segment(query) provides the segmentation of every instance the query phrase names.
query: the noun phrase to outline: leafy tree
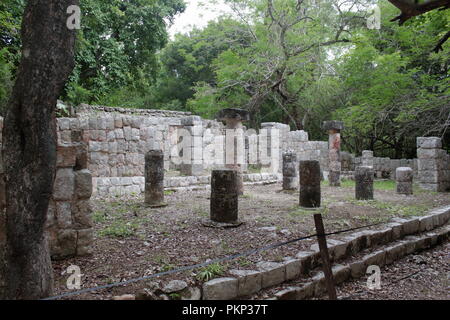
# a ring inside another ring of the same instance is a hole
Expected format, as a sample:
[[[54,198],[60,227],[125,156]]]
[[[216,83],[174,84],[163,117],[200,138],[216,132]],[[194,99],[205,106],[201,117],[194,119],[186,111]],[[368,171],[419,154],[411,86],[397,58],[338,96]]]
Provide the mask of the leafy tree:
[[[232,19],[224,17],[217,22],[212,21],[203,29],[195,29],[188,34],[177,34],[175,40],[169,43],[159,56],[161,61],[162,67],[157,82],[153,90],[153,100],[152,104],[158,106],[177,108],[186,108],[187,100],[193,98],[194,94],[194,86],[198,83],[209,86],[216,86],[216,76],[214,68],[214,62],[221,53],[232,48],[243,48],[248,46],[251,42],[251,38],[246,29],[242,24]]]
[[[20,33],[21,27],[22,15],[25,5],[25,0],[3,0],[0,4],[0,49],[5,49],[5,47],[10,55],[9,60],[17,66],[19,61],[20,55],[21,38]]]
[[[438,10],[441,11],[446,9],[450,9],[450,0],[424,0],[420,1],[416,0],[387,0],[399,9],[401,10],[401,14],[391,20],[392,21],[399,21],[399,25],[403,25],[405,22],[414,17],[419,16],[434,10]],[[444,43],[450,38],[450,31],[448,31],[448,28],[442,28],[443,34],[439,41],[434,48],[433,51],[437,53],[444,50],[443,47]]]
[[[82,29],[78,39],[77,46],[76,67],[71,77],[67,95],[74,102],[80,101],[79,93],[84,102],[109,102],[116,105],[128,100],[130,91],[134,94],[139,95],[148,88],[149,84],[154,80],[158,70],[158,65],[155,55],[167,42],[166,19],[170,20],[177,14],[183,11],[185,6],[183,0],[171,0],[167,1],[157,0],[123,0],[81,0],[82,20]],[[128,97],[122,94],[128,90]]]
[[[76,65],[62,98],[76,104],[80,102],[111,103],[115,105],[130,103],[130,100],[140,102],[141,96],[147,95],[150,84],[155,80],[159,66],[156,56],[157,52],[166,45],[168,38],[166,27],[171,22],[175,15],[182,12],[186,6],[182,0],[80,0],[82,17],[81,24],[82,30],[78,33],[76,59]],[[25,0],[6,0],[0,4],[0,49],[5,47],[11,55],[10,60],[16,68],[20,57],[20,27]]]
[[[360,152],[364,149],[376,150],[377,154],[399,158],[404,157],[411,158],[415,156],[416,144],[415,137],[420,136],[443,136],[445,145],[449,146],[448,131],[450,110],[449,71],[450,57],[444,52],[434,53],[430,50],[439,38],[443,29],[449,27],[450,17],[448,12],[430,12],[406,23],[406,28],[392,24],[389,20],[396,14],[395,9],[385,3],[380,3],[383,17],[381,30],[362,30],[353,40],[355,47],[340,60],[341,65],[336,71],[344,86],[341,93],[342,104],[335,106],[335,117],[345,120],[347,127],[345,131],[345,145],[351,151]]]
[[[196,98],[188,102],[191,108],[201,111],[204,105],[202,101],[207,101],[205,94],[213,95],[214,104],[219,107],[232,106],[244,107],[253,113],[253,126],[262,121],[277,119],[290,124],[297,129],[305,128],[317,110],[322,108],[319,98],[322,94],[314,91],[322,87],[329,70],[329,56],[332,51],[347,47],[350,28],[363,22],[365,14],[355,6],[346,8],[338,1],[332,1],[230,0],[229,3],[243,20],[248,21],[245,25],[251,41],[247,47],[231,48],[221,54],[214,62],[217,78],[216,87],[203,83],[196,87]]]
[[[12,78],[14,74],[20,58],[20,48],[21,44],[20,33],[21,16],[24,8],[24,0],[5,0],[0,3],[0,115],[4,116],[4,112],[6,107],[7,101],[12,88]]]

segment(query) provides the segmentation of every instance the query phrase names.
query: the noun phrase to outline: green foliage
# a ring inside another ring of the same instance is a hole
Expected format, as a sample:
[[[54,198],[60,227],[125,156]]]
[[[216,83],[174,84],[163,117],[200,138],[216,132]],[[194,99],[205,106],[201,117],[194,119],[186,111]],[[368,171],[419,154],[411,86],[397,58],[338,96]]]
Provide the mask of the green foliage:
[[[215,87],[217,81],[214,66],[214,62],[221,53],[232,48],[246,46],[250,39],[241,24],[229,18],[223,18],[216,22],[212,21],[203,29],[195,29],[185,35],[178,34],[174,40],[159,55],[162,67],[156,84],[153,89],[154,95],[153,105],[180,109],[185,108],[210,118],[220,107],[215,106],[215,102],[208,90]]]
[[[100,229],[99,235],[103,237],[115,237],[120,238],[129,237],[134,235],[137,228],[137,225],[131,223],[124,220],[118,220],[116,221],[115,221],[109,226],[101,230]]]
[[[66,91],[62,98],[74,104],[82,102],[89,103],[96,103],[105,102],[114,106],[118,105],[146,107],[145,103],[148,99],[149,85],[155,80],[159,66],[156,56],[157,52],[167,44],[168,38],[166,27],[175,15],[185,10],[184,0],[108,0],[81,0],[80,4],[82,16],[81,21],[81,27],[76,44],[76,66],[66,87]],[[21,22],[25,0],[4,0],[0,5],[0,50],[6,47],[11,55],[10,62],[16,67],[20,58],[20,32]],[[132,92],[131,98],[126,94]]]
[[[297,1],[274,1],[273,19],[268,12],[267,1],[251,1],[235,0],[227,2],[247,9],[240,11],[242,19],[251,23],[234,22],[249,37],[245,45],[233,46],[223,51],[211,62],[215,81],[201,79],[195,83],[193,97],[186,102],[187,109],[206,117],[213,117],[219,109],[238,106],[250,110],[252,115],[251,126],[258,127],[259,123],[272,121],[289,123],[292,129],[304,129],[308,131],[311,139],[326,139],[325,133],[320,129],[323,121],[333,119],[345,121],[346,129],[343,135],[343,148],[358,155],[364,149],[375,150],[377,156],[386,156],[394,158],[415,158],[416,145],[415,136],[443,136],[444,145],[450,149],[450,132],[447,128],[450,110],[449,43],[444,44],[444,51],[436,54],[431,51],[450,26],[450,11],[434,11],[410,20],[403,27],[390,21],[399,11],[387,1],[378,1],[382,18],[380,30],[368,30],[364,23],[356,23],[352,17],[361,13],[347,12],[340,16],[329,2],[320,2],[320,11],[316,9],[307,2],[308,15],[315,20],[306,19],[294,25]],[[336,44],[329,46],[316,46],[334,38],[341,19],[350,21],[344,37],[352,43]],[[194,63],[196,59],[189,59],[191,51],[183,51],[187,62]],[[276,24],[292,26],[280,30]]]
[[[88,0],[81,0],[82,29],[78,36],[76,60],[76,65],[69,84],[66,97],[75,104],[80,101],[102,103],[114,106],[137,107],[145,107],[150,83],[155,80],[158,69],[156,54],[167,42],[166,19],[171,19],[177,14],[183,11],[185,6],[183,0],[148,0],[126,1],[116,0],[110,1]]]
[[[196,277],[198,280],[203,281],[208,281],[214,278],[222,275],[225,271],[225,267],[219,263],[214,263],[202,268],[201,268]]]
[[[244,45],[232,46],[221,52],[213,62],[213,69],[215,73],[216,83],[196,82],[194,97],[187,102],[188,109],[205,116],[211,116],[219,109],[229,107],[241,107],[252,111],[252,126],[256,127],[262,122],[277,121],[291,124],[292,128],[307,128],[313,138],[317,135],[321,138],[321,118],[325,118],[330,114],[329,105],[337,86],[324,74],[329,65],[328,59],[329,49],[321,44],[336,38],[337,13],[329,1],[316,1],[314,6],[309,0],[300,5],[295,1],[274,1],[272,13],[267,0],[256,0],[250,1],[234,0],[229,2],[240,14],[240,22],[235,22],[241,33],[248,38]],[[298,20],[303,15],[310,17]],[[336,43],[336,50],[342,46]],[[315,130],[309,130],[310,126]]]
[[[377,190],[395,190],[396,186],[396,182],[392,180],[375,180],[374,183],[374,189]],[[341,183],[341,187],[346,188],[354,188],[355,186],[355,181],[353,180],[342,180]]]
[[[25,6],[25,0],[3,0],[0,4],[0,50],[5,49],[5,47],[10,55],[8,58],[10,63],[17,67],[20,56],[20,50],[21,42],[20,33],[22,16],[23,10]]]
[[[448,67],[450,60],[448,53],[448,43],[444,51],[437,54],[431,51],[442,35],[442,31],[450,28],[450,13],[432,12],[412,20],[402,27],[389,21],[398,12],[390,5],[380,1],[383,18],[381,30],[370,30],[362,29],[354,38],[354,47],[338,60],[337,72],[342,82],[342,90],[340,94],[343,102],[341,106],[335,106],[334,118],[345,120],[345,149],[358,153],[365,149],[374,150],[379,156],[415,158],[416,143],[414,137],[434,135],[442,136],[448,126],[447,117],[450,112],[449,77]]]
[[[12,66],[7,60],[8,53],[6,49],[1,49],[0,52],[0,115],[4,115],[6,110],[8,101],[12,88],[12,76],[11,72]]]
[[[445,43],[442,52],[434,53],[433,48],[450,28],[450,10],[434,11],[410,19],[402,26],[389,20],[398,15],[398,10],[386,0],[362,0],[362,4],[379,3],[382,18],[380,31],[367,29],[364,17],[366,9],[347,11],[348,5],[336,10],[337,0],[306,0],[302,2],[291,0],[226,0],[236,14],[221,17],[216,21],[169,41],[166,29],[169,21],[186,8],[183,0],[81,0],[82,22],[76,45],[76,65],[62,99],[76,105],[82,102],[133,108],[158,108],[190,111],[207,118],[213,118],[221,108],[238,107],[251,111],[250,127],[259,127],[261,122],[283,122],[291,125],[291,129],[305,129],[312,140],[325,140],[327,134],[320,128],[323,120],[344,120],[346,127],[341,139],[345,150],[358,154],[365,149],[374,150],[377,156],[396,158],[415,158],[417,136],[442,136],[445,148],[450,149],[450,131],[447,124],[450,111],[450,42]],[[0,110],[4,108],[20,58],[20,29],[25,0],[3,0],[0,4]]]
[[[74,105],[78,105],[82,103],[85,103],[92,100],[93,94],[90,90],[86,89],[79,85],[75,83],[70,83],[67,90],[67,100],[74,104]]]
[[[106,212],[97,211],[93,212],[92,218],[95,223],[101,223],[106,222],[107,218],[107,217],[105,213]]]

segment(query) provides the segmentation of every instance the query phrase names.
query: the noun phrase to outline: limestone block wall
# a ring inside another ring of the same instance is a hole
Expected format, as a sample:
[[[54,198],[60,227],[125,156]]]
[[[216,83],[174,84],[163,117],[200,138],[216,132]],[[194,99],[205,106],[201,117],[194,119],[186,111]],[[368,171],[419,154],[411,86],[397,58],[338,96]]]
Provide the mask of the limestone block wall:
[[[270,159],[278,159],[278,163],[274,166],[274,164],[269,165],[262,163],[263,170],[274,171],[271,173],[281,173],[283,160],[282,153],[288,150],[288,138],[290,131],[290,126],[285,124],[279,123],[271,122],[269,123],[262,123],[258,138],[258,143],[261,145],[267,145],[267,152],[264,150],[260,150],[264,153],[260,155],[259,161],[267,162],[269,158]]]
[[[49,244],[51,257],[54,259],[60,259],[73,256],[82,256],[90,253],[93,240],[92,217],[92,211],[90,201],[92,193],[92,175],[88,168],[88,149],[86,144],[82,142],[82,132],[77,130],[72,130],[69,135],[71,142],[63,142],[59,141],[57,147],[57,154],[56,173],[54,187],[47,214],[46,231],[46,236]],[[0,200],[1,204],[0,209],[4,210],[4,193],[0,192],[1,196]],[[3,177],[0,177],[0,191],[5,188]],[[0,161],[0,172],[3,173],[3,168],[2,161]],[[3,118],[0,118],[0,129],[3,127]],[[1,129],[0,131],[0,149],[1,147]]]
[[[51,255],[53,259],[60,259],[72,256],[82,256],[90,253],[93,240],[93,235],[92,210],[90,200],[92,193],[92,176],[88,168],[87,146],[81,142],[74,142],[70,144],[59,144],[57,151],[57,168],[52,199],[49,205],[46,230],[49,242]]]
[[[418,170],[418,177],[419,183],[422,188],[438,192],[450,191],[450,155],[446,151],[442,149],[442,142],[440,138],[434,137],[419,137],[417,140]]]
[[[412,168],[414,172],[414,176],[417,177],[417,159],[392,159],[385,157],[373,157],[373,153],[366,152],[363,157],[353,157],[353,164],[346,164],[346,168],[350,168],[353,171],[355,167],[366,164],[370,164],[374,169],[374,173],[377,178],[391,179],[395,179],[395,173],[397,168],[402,167],[408,167]],[[346,158],[346,161],[352,161],[352,156]]]
[[[165,156],[165,168],[169,170],[170,158],[170,152],[169,126],[181,126],[181,120],[177,118],[162,118],[116,114],[107,114],[103,115],[84,116],[77,118],[58,118],[58,142],[63,143],[72,143],[72,131],[81,131],[83,141],[88,145],[89,159],[88,166],[94,177],[124,177],[143,176],[144,153],[151,149],[163,149]]]
[[[297,157],[299,161],[308,160],[315,160],[319,161],[320,165],[322,171],[327,172],[329,169],[329,160],[328,156],[329,146],[328,141],[309,141],[309,137],[307,132],[301,130],[299,131],[291,131],[287,133],[286,143],[285,150],[292,150],[297,153]]]
[[[72,118],[57,118],[58,145],[69,145],[83,141],[87,147],[87,168],[91,173],[94,194],[105,195],[112,193],[118,195],[143,193],[144,156],[147,151],[155,149],[164,150],[164,169],[179,171],[182,176],[193,176],[200,177],[207,176],[211,170],[223,168],[225,161],[225,125],[219,121],[202,119],[187,112],[117,108],[82,104],[72,111]],[[299,160],[319,160],[323,171],[328,171],[328,142],[309,141],[306,131],[290,131],[290,126],[280,123],[263,123],[259,130],[247,130],[244,126],[244,142],[239,146],[243,151],[245,162],[242,166],[243,173],[248,173],[248,163],[260,167],[263,174],[280,174],[282,169],[282,152],[295,149]],[[193,145],[186,153],[193,163],[186,165],[180,162],[186,155],[180,145],[183,140],[181,132],[191,132]],[[277,166],[269,162],[274,155],[278,156]],[[167,176],[168,181],[178,181]],[[192,180],[204,181],[204,178]]]

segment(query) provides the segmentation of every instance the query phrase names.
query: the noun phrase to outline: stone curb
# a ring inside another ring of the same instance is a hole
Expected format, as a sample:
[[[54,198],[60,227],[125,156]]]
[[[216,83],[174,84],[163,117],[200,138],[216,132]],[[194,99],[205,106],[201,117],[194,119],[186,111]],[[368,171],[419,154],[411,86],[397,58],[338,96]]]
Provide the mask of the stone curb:
[[[450,205],[442,208],[432,210],[427,216],[407,219],[394,218],[392,223],[385,224],[385,228],[378,230],[367,230],[355,233],[340,240],[327,239],[331,262],[341,260],[356,254],[362,250],[388,244],[396,240],[392,245],[382,250],[377,250],[366,255],[363,259],[344,266],[336,264],[333,268],[337,283],[341,283],[351,277],[359,277],[363,275],[368,265],[377,265],[381,267],[417,250],[423,249],[437,244],[448,238],[450,231],[449,227],[437,232],[429,232],[446,224],[450,219]],[[314,244],[310,251],[299,251],[294,258],[286,258],[283,263],[267,262],[261,262],[257,264],[258,271],[250,270],[235,270],[231,273],[238,278],[219,278],[204,283],[202,300],[213,300],[234,299],[256,293],[263,288],[281,284],[286,281],[292,280],[314,269],[320,265],[320,254]],[[284,290],[276,294],[278,299],[285,299],[289,298],[302,299],[323,293],[326,289],[323,274],[319,273],[308,283],[299,288],[297,287]],[[424,235],[418,236],[412,236],[421,232],[428,232]]]
[[[333,266],[333,274],[336,284],[342,283],[351,278],[356,279],[362,277],[369,266],[376,265],[380,267],[391,264],[395,261],[414,252],[431,248],[448,240],[450,233],[450,227],[448,226],[435,232],[430,232],[420,236],[407,236],[404,240],[398,241],[394,244],[381,250],[378,250],[362,257],[361,259],[346,265],[337,265]],[[300,287],[288,287],[276,293],[274,297],[278,300],[297,300],[311,298],[319,296],[327,292],[325,280],[323,273],[319,272],[316,276],[313,277],[311,282],[306,283]]]
[[[139,177],[105,177],[101,178],[97,177],[93,178],[95,187],[93,197],[102,197],[115,196],[109,192],[99,191],[101,190],[111,190],[111,187],[122,195],[130,195],[143,193],[145,188],[145,181],[144,177],[137,176]],[[167,177],[164,182],[165,190],[184,191],[206,190],[210,188],[210,176],[183,176],[179,177]],[[248,174],[244,175],[244,185],[265,185],[278,183],[280,181],[280,177],[274,174],[268,174]]]

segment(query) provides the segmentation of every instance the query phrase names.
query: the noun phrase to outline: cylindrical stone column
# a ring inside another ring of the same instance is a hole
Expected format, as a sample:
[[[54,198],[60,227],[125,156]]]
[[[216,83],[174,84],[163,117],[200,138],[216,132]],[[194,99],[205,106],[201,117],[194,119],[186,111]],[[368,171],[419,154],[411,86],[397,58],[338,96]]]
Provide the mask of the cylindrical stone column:
[[[225,139],[225,168],[236,170],[236,178],[238,181],[238,191],[239,195],[244,195],[244,189],[242,169],[245,166],[245,139],[243,121],[247,121],[250,120],[249,112],[245,110],[234,108],[228,108],[220,111],[217,116],[217,119],[226,122]]]
[[[161,206],[165,205],[164,202],[164,153],[160,150],[152,150],[147,152],[145,156],[145,203],[151,206]]]
[[[371,200],[374,198],[373,193],[374,195],[373,188],[374,174],[373,167],[363,166],[358,166],[355,171],[355,196],[357,200]]]
[[[290,152],[285,152],[283,155],[283,190],[297,190],[298,186],[297,169],[297,156],[295,152],[294,152],[288,151]]]
[[[340,133],[344,127],[343,122],[337,121],[325,121],[323,124],[323,129],[328,131],[329,137],[329,185],[332,186],[339,187],[341,184],[340,178],[341,172],[341,159],[340,155],[341,147],[341,140]]]
[[[396,190],[398,194],[411,195],[413,194],[413,169],[409,167],[400,167],[396,169]]]
[[[321,177],[320,166],[319,161],[300,161],[299,168],[300,199],[300,206],[308,208],[315,208],[320,207],[321,203]]]
[[[210,218],[213,222],[220,223],[231,224],[238,223],[238,182],[236,170],[228,169],[221,170],[212,170],[211,186],[210,209]]]

